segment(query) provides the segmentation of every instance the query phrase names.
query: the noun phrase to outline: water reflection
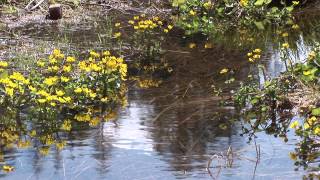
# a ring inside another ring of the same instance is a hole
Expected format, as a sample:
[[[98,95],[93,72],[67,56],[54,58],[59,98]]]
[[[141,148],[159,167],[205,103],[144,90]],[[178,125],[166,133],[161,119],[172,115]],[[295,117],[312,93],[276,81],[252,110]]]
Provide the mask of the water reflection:
[[[161,79],[163,83],[148,89],[141,89],[139,85],[129,82],[129,106],[121,111],[115,121],[104,123],[95,128],[79,126],[78,129],[62,136],[66,141],[66,148],[60,152],[53,148],[46,157],[41,156],[34,148],[22,149],[11,149],[4,152],[4,160],[16,167],[15,172],[8,174],[1,172],[0,176],[9,179],[94,179],[102,178],[115,179],[173,179],[178,178],[201,179],[211,179],[206,169],[208,161],[213,154],[225,153],[230,145],[233,149],[234,155],[234,162],[232,168],[224,168],[219,176],[223,179],[248,179],[253,177],[256,157],[255,147],[252,142],[248,144],[246,138],[239,136],[242,132],[242,125],[229,120],[238,119],[232,106],[220,106],[222,98],[213,96],[214,92],[212,85],[222,88],[223,100],[227,102],[232,88],[238,86],[238,81],[245,79],[249,70],[244,49],[235,50],[213,41],[213,48],[208,49],[198,48],[189,49],[187,43],[194,43],[194,39],[181,39],[181,37],[172,37],[168,40],[161,43],[168,51],[161,57],[172,67],[173,71],[170,75],[163,76],[155,75],[154,71],[144,76]],[[257,142],[261,147],[261,160],[255,172],[257,179],[284,178],[300,179],[303,172],[294,172],[293,162],[289,160],[288,152],[293,151],[296,140],[292,134],[288,134],[289,144],[259,132]],[[60,33],[60,38],[66,36],[78,45],[73,48],[80,49],[90,46],[98,41],[97,36],[93,35],[92,30],[98,29],[76,28],[72,27],[70,32],[66,32],[67,27],[60,29],[53,25],[53,32]],[[273,78],[283,70],[283,63],[277,61],[278,57],[271,45],[263,59],[268,66],[268,71]],[[47,32],[48,27],[42,25],[37,27],[28,26],[24,33],[32,38],[38,37],[50,41],[57,41]],[[218,75],[221,69],[226,67],[235,71],[236,82],[226,89],[225,80]],[[220,170],[215,161],[210,167],[213,172]],[[109,46],[97,43],[97,47]],[[45,34],[35,34],[31,32],[42,32]],[[298,45],[303,49],[308,49],[303,46]],[[34,30],[39,27],[42,31]],[[164,65],[160,63],[160,68]]]

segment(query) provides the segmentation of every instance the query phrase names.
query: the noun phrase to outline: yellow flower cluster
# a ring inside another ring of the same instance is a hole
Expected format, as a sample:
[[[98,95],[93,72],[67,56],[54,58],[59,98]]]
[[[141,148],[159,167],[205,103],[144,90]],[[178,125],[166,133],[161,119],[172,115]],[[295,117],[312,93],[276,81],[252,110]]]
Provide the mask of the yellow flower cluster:
[[[249,0],[240,0],[240,5],[241,7],[245,7],[249,5],[248,4]]]
[[[159,85],[163,82],[160,80],[146,79],[140,80],[142,79],[138,79],[138,84],[140,88],[146,88],[155,87],[159,87]]]
[[[60,151],[61,150],[66,146],[66,141],[60,141],[62,142],[58,142],[55,144],[57,149]]]
[[[17,144],[18,148],[27,148],[31,146],[31,142],[28,140],[25,141],[19,140]]]
[[[282,45],[282,49],[288,49],[290,47],[288,43],[283,43]]]
[[[262,50],[258,48],[256,49],[254,49],[251,53],[250,51],[247,55],[249,59],[247,60],[252,63],[253,63],[260,59],[261,58],[261,54]]]
[[[3,72],[8,66],[8,62],[4,61],[0,61],[0,72]]]
[[[157,16],[156,16],[149,18],[144,18],[147,17],[143,14],[139,16],[134,16],[133,19],[128,21],[129,24],[132,25],[133,29],[135,30],[144,31],[148,30],[152,30],[156,28],[163,28],[163,32],[168,33],[172,28],[173,30],[173,25],[169,25],[165,26],[164,25],[163,21]]]
[[[14,167],[9,165],[4,165],[3,164],[2,169],[4,172],[9,172],[14,171]]]
[[[6,78],[0,79],[0,85],[3,85],[5,90],[5,94],[12,98],[13,98],[15,93],[17,93],[24,94],[26,86],[30,84],[30,80],[24,77],[21,73],[17,72],[13,72],[11,75]]]
[[[62,130],[66,131],[70,131],[72,127],[71,122],[70,120],[65,120],[62,125],[61,128]]]
[[[36,64],[35,70],[30,70],[26,76],[19,72],[10,69],[6,70],[5,76],[0,77],[0,103],[5,102],[10,104],[5,106],[14,107],[21,107],[22,104],[31,108],[33,113],[41,114],[41,121],[54,119],[56,121],[48,121],[46,127],[50,128],[54,131],[71,131],[73,121],[85,122],[91,126],[97,126],[101,120],[111,115],[106,116],[102,111],[98,112],[91,106],[98,107],[101,105],[109,109],[108,104],[127,104],[125,95],[126,91],[125,85],[122,81],[126,79],[127,73],[127,65],[121,57],[112,56],[109,51],[100,52],[90,51],[90,56],[82,61],[70,56],[66,57],[60,50],[55,49],[48,58],[39,60]],[[45,155],[49,154],[50,146],[55,145],[59,151],[66,145],[65,141],[57,140],[57,136],[53,132],[46,133],[38,131],[34,129],[26,131],[18,130],[18,126],[11,127],[6,125],[5,128],[0,129],[0,143],[11,147],[26,148],[30,146],[34,139],[38,139],[42,146],[39,149],[40,154]],[[66,116],[67,120],[61,121],[57,119],[60,113],[64,113],[64,109],[68,112]],[[4,61],[0,61],[0,68],[7,68],[9,64]],[[25,132],[24,136],[21,132]],[[7,119],[12,119],[12,116]]]

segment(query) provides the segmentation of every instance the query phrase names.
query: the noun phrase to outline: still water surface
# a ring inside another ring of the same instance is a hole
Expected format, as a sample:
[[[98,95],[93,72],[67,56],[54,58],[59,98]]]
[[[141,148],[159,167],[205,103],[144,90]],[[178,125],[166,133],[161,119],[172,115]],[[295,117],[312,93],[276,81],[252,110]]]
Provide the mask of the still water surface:
[[[212,84],[223,84],[224,80],[216,76],[222,68],[227,67],[235,70],[237,80],[243,80],[248,74],[248,64],[245,57],[246,51],[231,49],[219,44],[212,49],[205,50],[200,48],[188,49],[185,40],[180,40],[173,34],[166,42],[164,46],[167,51],[164,57],[173,65],[174,73],[169,77],[164,78],[162,84],[158,87],[143,89],[129,83],[128,98],[129,105],[119,111],[117,118],[113,121],[104,123],[95,128],[72,131],[68,137],[67,145],[63,151],[51,150],[48,156],[42,157],[34,148],[10,151],[5,154],[5,160],[15,167],[15,171],[7,174],[0,174],[1,179],[131,179],[210,179],[217,176],[222,179],[300,179],[305,172],[301,171],[294,171],[294,163],[289,157],[288,153],[293,151],[297,140],[292,131],[288,135],[289,140],[286,144],[282,139],[268,135],[263,132],[259,133],[256,142],[261,147],[261,155],[259,163],[256,163],[256,152],[254,142],[247,143],[249,138],[241,136],[242,131],[240,121],[227,125],[226,130],[218,127],[236,114],[232,106],[223,107],[219,106],[219,99],[213,96],[212,89]],[[7,44],[13,48],[19,49],[23,43],[35,44],[39,42],[49,44],[56,44],[55,38],[66,36],[70,41],[66,48],[83,50],[89,47],[105,48],[103,44],[98,43],[97,34],[103,25],[93,26],[89,23],[85,23],[82,28],[81,24],[68,27],[61,27],[57,24],[31,24],[19,31],[26,41],[21,42],[6,38],[2,39],[2,44]],[[271,47],[263,59],[271,76],[277,76],[283,69],[283,64],[277,60],[277,53]],[[232,150],[232,165],[227,167],[225,162],[214,159],[209,167],[211,174],[211,177],[207,169],[210,158],[215,154],[225,154],[230,146]],[[303,43],[298,46],[304,50],[299,54],[303,57],[308,46]],[[223,93],[227,98],[230,94],[232,87]],[[215,118],[216,114],[220,114],[219,118]]]

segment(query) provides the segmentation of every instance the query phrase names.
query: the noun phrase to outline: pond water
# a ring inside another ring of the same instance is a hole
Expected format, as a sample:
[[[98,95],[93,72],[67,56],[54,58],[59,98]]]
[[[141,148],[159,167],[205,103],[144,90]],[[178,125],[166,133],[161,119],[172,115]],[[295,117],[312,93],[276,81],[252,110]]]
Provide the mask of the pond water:
[[[114,121],[106,122],[95,128],[86,128],[72,131],[67,136],[67,146],[59,152],[53,148],[47,156],[41,156],[35,148],[19,149],[10,150],[4,154],[4,158],[7,163],[15,167],[15,171],[8,173],[0,173],[0,178],[5,179],[171,179],[211,179],[217,177],[225,179],[301,179],[306,172],[302,170],[295,171],[295,166],[288,153],[293,151],[298,140],[293,131],[288,133],[289,142],[285,143],[281,138],[276,138],[263,132],[257,133],[256,144],[252,141],[248,142],[248,137],[242,135],[242,127],[241,122],[228,123],[228,120],[236,118],[236,110],[231,106],[220,106],[220,98],[213,96],[213,84],[223,86],[225,79],[218,76],[220,70],[225,67],[235,70],[236,81],[245,80],[249,71],[246,56],[246,49],[233,49],[223,43],[214,45],[212,49],[197,48],[191,49],[186,45],[194,39],[183,39],[180,35],[173,33],[163,42],[163,46],[166,51],[162,57],[166,59],[173,68],[173,73],[166,77],[161,77],[162,83],[157,87],[142,89],[128,81],[128,106],[119,110],[119,114]],[[82,52],[87,49],[106,49],[111,48],[101,41],[97,34],[104,32],[105,20],[94,22],[88,22],[81,24],[67,25],[56,23],[34,23],[14,29],[20,36],[20,40],[3,36],[0,40],[2,44],[10,47],[11,51],[17,51],[27,53],[32,49],[47,52],[54,46],[58,45],[65,49]],[[277,54],[270,44],[270,51],[262,59],[268,66],[268,71],[273,77],[283,70],[283,64],[276,60]],[[298,54],[303,57],[309,46],[303,40],[298,42],[300,50]],[[232,148],[231,157],[227,162],[212,155],[227,155],[228,147]],[[234,86],[224,90],[223,97],[228,98]],[[15,57],[15,54],[2,51],[0,57]],[[256,146],[260,148],[260,160],[257,159]]]

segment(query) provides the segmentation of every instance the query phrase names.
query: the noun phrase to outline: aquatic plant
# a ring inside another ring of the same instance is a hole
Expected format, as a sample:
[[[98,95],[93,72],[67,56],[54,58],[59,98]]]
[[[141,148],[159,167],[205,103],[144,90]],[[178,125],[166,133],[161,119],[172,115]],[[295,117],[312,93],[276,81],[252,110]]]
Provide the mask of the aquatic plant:
[[[4,147],[9,148],[11,147],[24,148],[30,147],[32,143],[36,143],[40,153],[44,155],[49,153],[51,145],[55,145],[58,150],[61,150],[66,144],[60,133],[72,131],[73,127],[80,123],[84,123],[90,126],[95,127],[101,122],[112,119],[116,116],[115,110],[118,105],[126,105],[126,88],[124,83],[127,73],[127,66],[122,58],[113,56],[109,51],[99,52],[91,51],[87,59],[79,60],[72,56],[65,56],[60,50],[55,49],[47,59],[41,59],[37,61],[36,66],[29,73],[22,73],[10,67],[10,63],[3,61],[0,62],[0,99],[1,114],[0,125],[0,136],[1,152]],[[25,114],[27,118],[22,118],[20,114]],[[4,170],[10,171],[10,168],[3,167]]]
[[[201,32],[210,35],[217,33],[222,33],[226,32],[232,28],[241,29],[241,27],[252,28],[263,30],[270,25],[293,25],[292,14],[291,14],[295,6],[296,6],[300,3],[296,1],[290,5],[283,8],[275,7],[270,7],[271,0],[244,0],[238,1],[228,0],[211,2],[213,1],[184,0],[173,0],[173,6],[178,8],[178,15],[174,16],[173,18],[177,25],[186,31],[186,34],[191,34]]]
[[[259,76],[250,73],[247,83],[241,85],[234,98],[236,103],[241,111],[244,121],[243,130],[244,134],[249,134],[250,139],[255,136],[256,132],[263,131],[283,138],[285,142],[288,141],[287,134],[292,129],[300,139],[296,146],[295,152],[291,152],[290,156],[295,162],[296,168],[302,167],[311,169],[310,177],[318,177],[313,172],[319,169],[313,165],[319,161],[319,148],[320,126],[319,119],[320,115],[319,100],[319,68],[320,56],[319,45],[316,45],[309,54],[306,60],[302,60],[294,65],[289,54],[289,43],[285,42],[281,43],[280,56],[281,60],[286,64],[286,70],[280,76],[272,79],[264,77],[264,82],[260,83]],[[253,55],[252,51],[248,54],[250,62],[256,62],[251,58]],[[293,121],[293,117],[298,115],[300,113],[301,118]],[[260,67],[263,72],[263,64],[252,64]],[[303,104],[296,102],[302,97],[304,102]],[[293,107],[299,111],[292,111]],[[288,35],[282,35],[284,38]]]

